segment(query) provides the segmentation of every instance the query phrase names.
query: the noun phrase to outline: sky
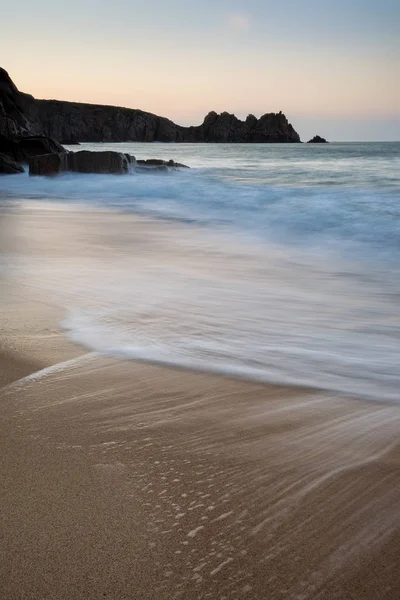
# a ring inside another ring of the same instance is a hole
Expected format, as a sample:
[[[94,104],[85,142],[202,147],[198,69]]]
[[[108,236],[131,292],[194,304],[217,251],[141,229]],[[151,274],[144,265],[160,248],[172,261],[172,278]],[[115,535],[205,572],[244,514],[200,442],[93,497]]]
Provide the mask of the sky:
[[[250,112],[258,117],[267,112],[284,112],[304,141],[318,133],[331,141],[400,140],[400,0],[112,0],[69,0],[65,3],[54,0],[18,0],[17,5],[1,0],[0,66],[7,70],[19,89],[37,97],[126,106],[145,110],[165,116],[182,125],[200,124],[209,111],[229,111],[244,119]]]

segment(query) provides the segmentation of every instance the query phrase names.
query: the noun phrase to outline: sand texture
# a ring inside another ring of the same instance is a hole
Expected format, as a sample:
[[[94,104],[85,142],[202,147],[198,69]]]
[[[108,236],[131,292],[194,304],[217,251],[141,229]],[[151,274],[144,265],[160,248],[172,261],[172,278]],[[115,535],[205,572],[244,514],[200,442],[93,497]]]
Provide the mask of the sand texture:
[[[398,600],[400,585],[400,462],[399,441],[400,409],[395,405],[348,398],[322,391],[269,385],[104,357],[69,343],[59,330],[60,310],[37,296],[19,280],[2,277],[1,350],[2,376],[0,422],[1,499],[0,594],[1,600],[198,599],[224,600]],[[14,253],[17,243],[10,233],[3,241]]]

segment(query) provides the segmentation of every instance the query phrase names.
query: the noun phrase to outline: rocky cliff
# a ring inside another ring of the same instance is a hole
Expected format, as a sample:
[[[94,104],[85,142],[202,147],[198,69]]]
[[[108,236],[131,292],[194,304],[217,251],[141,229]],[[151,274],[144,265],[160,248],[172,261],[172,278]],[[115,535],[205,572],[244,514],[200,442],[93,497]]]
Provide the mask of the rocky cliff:
[[[11,138],[20,135],[28,135],[33,133],[31,126],[24,114],[26,100],[31,99],[34,103],[34,98],[20,93],[7,72],[0,67],[0,135]]]
[[[245,121],[239,120],[235,115],[225,112],[221,114],[210,112],[200,126],[182,127],[167,119],[150,113],[135,109],[50,100],[36,100],[26,97],[25,113],[32,124],[46,135],[60,141],[65,139],[86,142],[119,142],[128,141],[151,142],[155,141],[166,142],[301,142],[298,134],[282,113],[265,114],[259,119],[250,114]]]
[[[300,142],[299,136],[282,112],[265,114],[259,119],[250,114],[245,121],[241,121],[234,114],[210,112],[200,126],[182,127],[168,119],[141,110],[135,109],[52,100],[38,100],[29,95],[20,93],[4,69],[0,69],[0,133],[7,135],[26,135],[38,133],[58,141],[67,140],[81,142],[120,142],[127,141],[150,142],[242,142],[246,143],[259,142]]]

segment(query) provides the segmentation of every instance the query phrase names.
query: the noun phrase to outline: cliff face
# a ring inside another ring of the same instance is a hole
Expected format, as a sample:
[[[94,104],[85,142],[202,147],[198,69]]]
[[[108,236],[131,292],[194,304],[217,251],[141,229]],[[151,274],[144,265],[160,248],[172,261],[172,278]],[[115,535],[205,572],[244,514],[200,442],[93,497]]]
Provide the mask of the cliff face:
[[[28,135],[33,133],[31,125],[24,114],[25,100],[25,96],[21,94],[6,71],[0,67],[0,135],[7,137],[12,137],[20,135]],[[27,100],[29,97],[33,101],[32,97],[26,96]]]
[[[150,142],[156,141],[163,142],[300,142],[300,137],[282,113],[268,113],[258,119],[250,114],[245,121],[241,121],[234,114],[210,112],[201,125],[192,127],[182,127],[165,118],[140,110],[108,106],[50,100],[38,100],[19,91],[5,70],[0,68],[0,134],[7,137],[24,136],[38,134],[60,141],[67,140],[81,142],[122,142],[127,141]]]
[[[218,114],[215,112],[210,112],[206,117],[202,125],[196,127],[184,128],[185,141],[233,143],[283,143],[300,142],[300,137],[282,113],[272,113],[266,114],[258,119],[253,115],[249,115],[245,121],[239,120],[235,115],[225,112]]]
[[[50,100],[37,100],[26,97],[25,106],[25,114],[34,127],[48,136],[58,140],[73,140],[81,142],[111,142],[134,141],[146,142],[159,141],[181,141],[179,134],[180,127],[167,119],[140,110],[98,105]]]
[[[207,115],[202,125],[193,127],[182,127],[165,118],[141,110],[52,100],[37,100],[25,95],[25,114],[35,129],[56,140],[73,140],[83,142],[120,142],[127,141],[150,142],[241,142],[245,143],[258,142],[301,142],[298,134],[282,113],[265,114],[259,119],[250,114],[244,122],[235,116],[226,112],[219,114],[212,112]]]

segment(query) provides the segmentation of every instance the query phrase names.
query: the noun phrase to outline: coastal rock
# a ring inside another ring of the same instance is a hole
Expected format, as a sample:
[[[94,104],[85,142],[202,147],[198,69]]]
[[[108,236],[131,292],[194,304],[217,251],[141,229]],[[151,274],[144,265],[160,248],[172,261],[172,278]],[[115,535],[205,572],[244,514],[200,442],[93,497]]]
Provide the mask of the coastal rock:
[[[124,156],[125,156],[127,160],[128,166],[130,168],[136,165],[136,157],[132,155],[125,153]]]
[[[169,168],[177,169],[178,168],[189,168],[188,166],[171,160],[167,161],[160,159],[149,159],[145,160],[136,160],[137,165],[141,167],[145,167],[153,170],[156,168],[163,167],[163,171]]]
[[[30,158],[37,155],[46,154],[57,152],[67,152],[58,142],[43,136],[26,136],[22,137],[18,136],[13,137],[9,137],[0,134],[0,152],[7,155],[17,162],[29,162]]]
[[[32,157],[29,162],[29,175],[38,175],[47,176],[56,175],[67,170],[68,170],[67,159],[67,155],[66,151],[61,153],[55,153],[43,154]]]
[[[128,160],[125,154],[111,151],[100,152],[84,151],[80,151],[78,152],[69,152],[67,158],[67,170],[75,172],[86,173],[120,174],[124,174],[128,172],[129,168]]]
[[[0,153],[7,155],[12,159],[17,162],[21,162],[24,160],[24,156],[22,152],[16,139],[11,138],[5,135],[0,134]]]
[[[306,143],[328,143],[326,139],[323,138],[318,135],[316,135],[310,140]]]
[[[126,154],[111,151],[99,152],[88,151],[70,152],[64,151],[33,156],[29,161],[29,175],[35,175],[50,176],[65,172],[95,173],[112,174],[124,174],[133,170],[139,172],[147,172],[162,171],[167,172],[171,169],[184,168],[190,168],[185,165],[176,162],[172,160],[166,161],[159,159],[138,160],[133,156]]]
[[[44,154],[56,153],[60,152],[61,153],[66,152],[62,145],[50,138],[38,135],[36,136],[25,136],[17,139],[18,146],[24,159],[27,161],[32,157]]]
[[[26,113],[29,119],[39,131],[56,140],[78,140],[82,142],[113,142],[136,141],[144,142],[161,141],[180,141],[179,127],[167,119],[141,110],[99,105],[95,105],[54,100],[32,100],[26,99]]]
[[[300,137],[289,122],[283,113],[271,113],[265,114],[258,119],[253,115],[249,114],[245,121],[242,121],[232,114],[225,112],[218,114],[212,110],[206,117],[202,125],[198,127],[186,128],[187,132],[191,132],[191,136],[187,134],[184,141],[228,143],[293,143],[300,142]]]
[[[268,113],[258,119],[253,115],[249,115],[246,120],[242,121],[232,114],[225,112],[219,114],[211,111],[200,126],[182,127],[165,118],[141,110],[110,106],[95,105],[54,100],[37,100],[27,97],[26,106],[26,113],[30,121],[37,130],[56,140],[79,140],[83,142],[179,142],[196,143],[201,142],[260,143],[289,143],[300,142],[300,138],[283,113]]]
[[[29,175],[55,175],[62,172],[71,171],[69,172],[108,174],[124,174],[128,172],[129,166],[128,160],[125,154],[111,151],[101,152],[82,151],[78,152],[64,152],[45,154],[39,155],[32,157],[29,163]]]
[[[15,174],[24,172],[23,167],[16,162],[9,156],[5,154],[0,154],[0,175],[11,174]]]
[[[6,70],[0,67],[0,134],[10,138],[19,135],[27,135],[35,133],[24,112],[25,103],[23,95],[14,84]]]

